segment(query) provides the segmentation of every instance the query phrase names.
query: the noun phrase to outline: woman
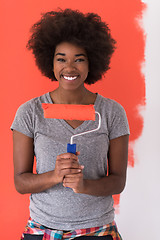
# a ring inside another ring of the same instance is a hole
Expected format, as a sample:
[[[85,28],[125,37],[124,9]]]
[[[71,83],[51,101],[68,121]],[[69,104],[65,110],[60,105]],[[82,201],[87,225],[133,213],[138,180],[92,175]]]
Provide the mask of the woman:
[[[64,238],[71,239],[77,237],[84,239],[121,239],[114,221],[114,212],[112,195],[121,193],[125,187],[126,175],[129,128],[125,112],[122,106],[113,100],[103,97],[97,93],[90,92],[83,83],[92,84],[101,79],[102,75],[109,69],[110,58],[115,48],[115,42],[112,38],[108,26],[102,21],[98,15],[91,13],[85,14],[68,9],[45,13],[39,21],[32,28],[32,34],[26,47],[33,52],[37,65],[43,74],[52,80],[58,81],[59,85],[57,89],[29,101],[19,107],[12,125],[14,148],[14,177],[16,190],[22,194],[31,193],[30,200],[30,218],[21,239],[59,239]],[[76,141],[78,149],[77,154],[66,153],[66,144],[72,135],[96,128],[98,124],[98,118],[94,121],[65,120],[55,119],[46,119],[43,114],[42,103],[63,104],[80,104],[85,105],[94,104],[94,109],[101,114],[102,121],[100,129],[96,132],[77,137]],[[36,156],[36,166],[37,174],[33,174],[33,166],[34,156]]]

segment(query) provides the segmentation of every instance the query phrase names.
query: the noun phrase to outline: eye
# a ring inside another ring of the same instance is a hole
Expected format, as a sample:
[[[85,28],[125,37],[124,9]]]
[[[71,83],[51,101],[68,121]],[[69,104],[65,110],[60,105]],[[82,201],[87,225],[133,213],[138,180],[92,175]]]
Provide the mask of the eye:
[[[86,60],[83,58],[78,58],[80,59],[76,59],[75,62],[82,62]]]
[[[65,59],[61,58],[58,58],[57,61],[60,62],[65,62]]]

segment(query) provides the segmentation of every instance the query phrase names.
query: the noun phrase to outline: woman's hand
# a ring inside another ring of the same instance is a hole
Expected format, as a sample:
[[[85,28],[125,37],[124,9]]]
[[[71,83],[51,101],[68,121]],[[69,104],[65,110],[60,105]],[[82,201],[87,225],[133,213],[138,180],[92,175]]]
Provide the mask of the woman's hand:
[[[78,159],[79,152],[78,151],[76,155],[71,153],[64,153],[57,156],[54,172],[54,178],[57,183],[62,183],[64,180],[66,176],[73,176],[78,174],[82,172],[83,167],[79,164]]]
[[[46,190],[54,186],[58,183],[62,183],[65,175],[68,174],[73,174],[81,172],[81,167],[78,162],[78,158],[79,152],[75,155],[70,153],[65,153],[58,156],[56,162],[55,169],[41,174],[33,174],[34,152],[34,144],[33,139],[13,129],[13,150],[14,170],[14,178],[15,186],[18,192],[22,194],[31,193],[38,193]]]
[[[108,165],[109,169],[108,171],[108,175],[98,179],[83,179],[83,172],[81,172],[77,174],[72,174],[66,175],[63,181],[63,186],[72,188],[74,192],[79,193],[97,196],[109,196],[114,194],[118,194],[122,192],[124,188],[126,179],[126,173],[128,154],[128,141],[129,137],[130,136],[127,135],[116,138],[112,140],[110,140],[110,144],[108,158]]]
[[[75,193],[82,193],[84,192],[85,184],[85,180],[83,178],[83,173],[82,171],[84,167],[85,166],[81,166],[81,172],[73,174],[65,175],[65,178],[63,180],[63,186],[66,187],[72,188]]]

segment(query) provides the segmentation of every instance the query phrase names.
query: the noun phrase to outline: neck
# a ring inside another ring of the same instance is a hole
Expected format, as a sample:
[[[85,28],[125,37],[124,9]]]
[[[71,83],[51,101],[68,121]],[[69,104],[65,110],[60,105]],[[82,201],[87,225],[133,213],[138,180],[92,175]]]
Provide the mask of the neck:
[[[72,90],[68,90],[62,89],[58,87],[58,88],[54,90],[51,94],[52,99],[54,103],[59,104],[86,104],[86,100],[90,91],[88,90],[84,87],[82,89],[78,89],[73,91]]]

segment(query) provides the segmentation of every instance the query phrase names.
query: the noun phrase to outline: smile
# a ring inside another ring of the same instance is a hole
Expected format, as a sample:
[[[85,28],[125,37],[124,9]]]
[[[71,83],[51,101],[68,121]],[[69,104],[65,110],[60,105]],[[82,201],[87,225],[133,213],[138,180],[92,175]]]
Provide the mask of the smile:
[[[62,75],[64,79],[71,81],[72,81],[78,78],[78,76],[68,76]]]

